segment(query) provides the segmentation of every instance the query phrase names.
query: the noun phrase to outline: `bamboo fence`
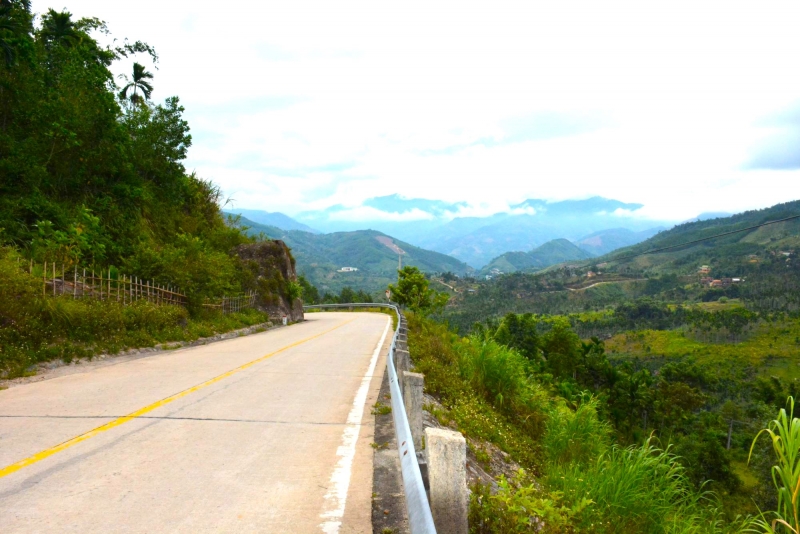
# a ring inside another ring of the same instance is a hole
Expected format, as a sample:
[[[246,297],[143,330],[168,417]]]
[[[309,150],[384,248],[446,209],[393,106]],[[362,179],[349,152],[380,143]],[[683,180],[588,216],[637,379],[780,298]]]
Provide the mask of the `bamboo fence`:
[[[130,304],[140,300],[145,300],[158,304],[169,304],[186,306],[188,302],[187,296],[181,293],[179,289],[170,285],[158,284],[149,280],[143,280],[137,277],[119,273],[112,273],[111,269],[98,271],[74,266],[67,268],[63,263],[60,267],[54,262],[41,264],[42,296],[68,295],[74,299],[83,298],[93,298],[103,300],[115,300],[123,304]],[[30,261],[28,268],[30,275],[39,274],[39,266]]]

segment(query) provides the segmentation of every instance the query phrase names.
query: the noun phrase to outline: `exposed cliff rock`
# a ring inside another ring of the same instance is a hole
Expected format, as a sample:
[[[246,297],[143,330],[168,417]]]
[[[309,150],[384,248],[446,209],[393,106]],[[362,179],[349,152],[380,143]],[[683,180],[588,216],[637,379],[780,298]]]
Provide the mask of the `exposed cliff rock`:
[[[302,302],[299,297],[299,287],[295,267],[295,261],[289,249],[282,240],[274,240],[238,246],[235,252],[240,260],[244,272],[250,276],[247,282],[247,289],[255,290],[258,295],[258,307],[269,314],[272,321],[280,321],[284,314],[292,321],[303,321]]]

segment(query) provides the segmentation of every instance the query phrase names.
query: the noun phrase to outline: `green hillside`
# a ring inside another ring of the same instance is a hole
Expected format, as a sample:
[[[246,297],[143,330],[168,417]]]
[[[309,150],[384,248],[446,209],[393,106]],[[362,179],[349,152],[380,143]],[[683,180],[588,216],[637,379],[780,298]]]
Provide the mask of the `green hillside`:
[[[685,246],[679,246],[660,252],[629,258],[642,253],[688,243],[720,234],[741,230],[767,222],[800,215],[800,200],[776,205],[769,208],[744,212],[736,215],[682,224],[631,247],[618,250],[597,260],[609,262],[608,270],[639,272],[686,274],[694,274],[700,266],[707,265],[712,268],[712,274],[725,276],[747,266],[752,259],[751,255],[762,256],[785,249],[792,250],[800,246],[800,219],[764,226]]]
[[[671,305],[686,304],[705,305],[721,298],[738,300],[754,311],[769,313],[777,311],[795,313],[800,307],[800,219],[768,225],[650,254],[638,254],[748,228],[767,222],[800,215],[800,200],[731,216],[682,224],[631,247],[600,257],[554,265],[535,273],[515,272],[480,282],[455,282],[457,290],[446,312],[449,322],[465,332],[476,321],[510,312],[557,313],[573,313],[606,309],[620,304],[645,298]],[[712,286],[702,278],[719,281],[737,278],[738,282]],[[700,267],[707,267],[709,271],[701,274]]]
[[[580,248],[566,239],[554,239],[528,252],[508,252],[492,260],[481,272],[487,275],[496,269],[504,273],[510,273],[519,271],[526,272],[536,271],[552,265],[569,261],[582,260],[592,258],[592,254]]]
[[[620,248],[634,245],[644,240],[653,236],[663,229],[663,227],[657,227],[637,232],[624,228],[615,228],[595,232],[580,239],[576,243],[579,247],[588,252],[593,256],[598,256],[610,253]]]
[[[403,265],[415,266],[427,273],[450,272],[460,275],[469,274],[472,270],[468,265],[444,254],[426,250],[392,238],[380,232],[369,230],[317,234],[296,230],[287,231],[271,226],[262,225],[241,217],[239,223],[248,228],[247,233],[252,236],[262,233],[273,239],[281,239],[290,247],[297,262],[297,270],[322,292],[337,292],[347,286],[373,292],[383,292],[388,284],[397,281],[398,252],[392,248],[392,244],[403,251],[402,258]],[[353,267],[359,270],[352,272],[339,272],[344,267]]]

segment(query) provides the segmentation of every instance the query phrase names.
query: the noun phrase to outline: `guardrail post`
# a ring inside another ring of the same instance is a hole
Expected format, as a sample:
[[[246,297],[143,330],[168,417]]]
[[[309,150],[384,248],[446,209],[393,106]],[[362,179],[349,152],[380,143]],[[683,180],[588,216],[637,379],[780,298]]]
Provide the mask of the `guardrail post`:
[[[402,393],[404,390],[404,375],[410,368],[410,364],[409,351],[397,348],[395,351],[395,368],[398,379],[398,384]]]
[[[403,394],[404,404],[413,440],[414,446],[416,451],[422,451],[423,417],[422,412],[424,376],[423,374],[403,371]]]
[[[425,429],[425,439],[431,509],[437,534],[468,534],[468,510],[469,500],[466,479],[466,440],[460,433],[448,430],[429,427]]]

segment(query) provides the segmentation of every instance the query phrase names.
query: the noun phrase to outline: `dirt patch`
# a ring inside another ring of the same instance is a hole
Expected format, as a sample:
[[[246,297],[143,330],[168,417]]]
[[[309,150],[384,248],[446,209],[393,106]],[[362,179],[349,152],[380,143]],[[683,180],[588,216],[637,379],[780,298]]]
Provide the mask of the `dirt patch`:
[[[375,239],[397,254],[406,254],[405,251],[398,247],[393,241],[390,237],[384,236],[376,236]]]

